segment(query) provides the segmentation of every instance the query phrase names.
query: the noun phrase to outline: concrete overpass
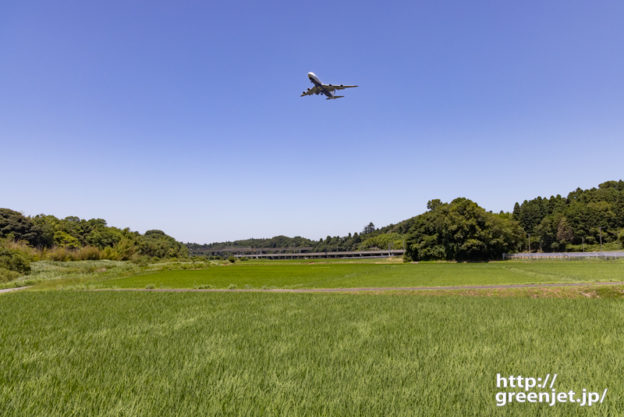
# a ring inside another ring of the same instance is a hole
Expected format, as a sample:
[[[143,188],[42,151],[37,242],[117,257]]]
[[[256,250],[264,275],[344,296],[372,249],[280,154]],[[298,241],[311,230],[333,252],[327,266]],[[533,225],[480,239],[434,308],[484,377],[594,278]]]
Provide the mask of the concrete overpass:
[[[402,256],[405,251],[403,250],[375,250],[373,251],[347,251],[325,252],[290,253],[251,254],[243,254],[233,255],[237,258],[262,259],[303,259],[326,258],[342,258],[347,259],[351,258],[355,259],[364,258],[379,258],[397,256]]]

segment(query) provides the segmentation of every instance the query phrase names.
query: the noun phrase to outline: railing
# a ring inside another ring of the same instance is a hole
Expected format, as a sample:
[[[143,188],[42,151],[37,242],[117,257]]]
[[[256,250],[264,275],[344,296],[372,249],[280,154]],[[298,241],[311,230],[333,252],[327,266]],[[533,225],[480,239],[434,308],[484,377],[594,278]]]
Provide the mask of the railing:
[[[537,253],[526,253],[504,254],[502,259],[584,259],[588,258],[609,259],[613,259],[624,258],[624,251],[606,251],[601,252],[567,252]]]
[[[360,258],[383,257],[402,256],[405,251],[403,250],[379,250],[375,251],[354,251],[332,252],[293,253],[254,254],[245,254],[233,255],[236,257],[240,258],[244,257],[252,259],[298,259],[321,258]]]

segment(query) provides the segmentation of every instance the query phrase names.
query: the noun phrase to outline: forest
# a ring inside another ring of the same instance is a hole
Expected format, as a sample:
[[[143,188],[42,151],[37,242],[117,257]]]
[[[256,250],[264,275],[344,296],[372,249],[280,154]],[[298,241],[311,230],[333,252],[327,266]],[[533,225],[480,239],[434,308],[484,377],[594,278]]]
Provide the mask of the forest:
[[[578,188],[570,193],[565,197],[558,195],[547,198],[538,197],[534,199],[515,204],[513,210],[513,218],[519,222],[527,239],[527,247],[530,238],[530,250],[543,252],[572,250],[577,251],[583,250],[587,246],[598,247],[619,242],[624,242],[624,180],[603,182],[596,188],[585,190]]]
[[[100,219],[85,220],[72,216],[61,219],[51,215],[26,216],[16,211],[0,207],[0,282],[9,280],[20,274],[28,273],[30,269],[29,265],[31,261],[42,260],[64,261],[101,259],[143,261],[149,259],[188,257],[188,250],[186,246],[159,230],[149,230],[142,234],[131,230],[107,226],[106,220]]]
[[[514,204],[513,211],[494,213],[465,198],[457,198],[448,203],[435,199],[428,201],[426,212],[398,223],[378,228],[371,222],[360,231],[343,236],[330,236],[316,240],[299,237],[276,236],[269,239],[252,239],[206,244],[182,243],[160,230],[149,230],[144,233],[108,226],[104,219],[82,219],[72,216],[61,219],[51,215],[26,216],[8,208],[0,208],[0,281],[28,272],[30,261],[46,259],[60,261],[105,259],[138,261],[148,259],[185,258],[189,256],[226,257],[233,254],[291,252],[328,252],[379,249],[405,249],[406,261],[436,260],[478,261],[500,259],[503,254],[526,250],[548,252],[557,251],[612,250],[624,247],[624,180],[603,182],[598,187],[585,190],[578,188],[565,196],[539,197]]]
[[[371,222],[360,231],[343,236],[329,236],[317,240],[295,237],[278,236],[270,239],[253,239],[206,244],[187,243],[190,253],[198,255],[221,255],[231,253],[253,253],[261,250],[265,253],[299,251],[308,252],[323,252],[377,249],[406,249],[406,258],[414,260],[423,259],[499,259],[502,251],[512,252],[529,250],[546,252],[561,251],[606,250],[620,249],[624,243],[624,180],[603,182],[598,187],[585,190],[578,188],[565,196],[540,197],[515,204],[511,212],[490,213],[467,199],[459,198],[450,203],[444,203],[436,199],[429,201],[426,212],[395,224],[377,228]]]

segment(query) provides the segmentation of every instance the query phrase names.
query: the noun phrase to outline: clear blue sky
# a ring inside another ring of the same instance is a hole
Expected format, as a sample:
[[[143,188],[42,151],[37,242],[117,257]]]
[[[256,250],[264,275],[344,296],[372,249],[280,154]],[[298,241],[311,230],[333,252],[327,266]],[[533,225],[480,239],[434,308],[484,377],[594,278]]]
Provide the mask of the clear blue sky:
[[[424,212],[427,200],[468,197],[491,211],[511,210],[515,201],[595,186],[606,180],[624,178],[624,1],[412,1],[398,2],[82,1],[74,1],[5,1],[0,4],[0,205],[31,215],[42,213],[104,218],[111,225],[139,230],[159,228],[182,241],[207,242],[287,234],[314,238],[360,231],[370,220],[380,227]],[[298,97],[310,85],[305,73],[313,70],[324,82],[359,84],[360,88],[345,91],[346,98],[329,102],[319,97]]]

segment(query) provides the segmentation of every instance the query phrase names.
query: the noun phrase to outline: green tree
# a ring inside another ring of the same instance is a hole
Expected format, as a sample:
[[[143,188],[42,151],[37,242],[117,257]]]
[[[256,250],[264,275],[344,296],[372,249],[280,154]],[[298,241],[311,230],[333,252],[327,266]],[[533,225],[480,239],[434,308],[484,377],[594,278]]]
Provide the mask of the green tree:
[[[0,238],[8,238],[17,241],[26,241],[30,243],[36,242],[37,238],[37,234],[36,230],[33,230],[33,225],[30,219],[16,211],[5,208],[0,208]]]
[[[435,201],[428,205],[429,211],[415,218],[406,243],[406,260],[417,260],[440,259],[468,261],[498,259],[506,252],[513,252],[518,249],[522,239],[522,231],[518,223],[507,215],[495,214],[486,211],[475,203],[465,198],[458,198],[447,204]]]
[[[559,242],[561,248],[565,248],[566,244],[571,242],[574,236],[572,228],[569,225],[565,216],[562,216],[558,223],[557,228],[557,232],[556,237]]]
[[[69,249],[76,249],[80,247],[80,241],[75,237],[66,232],[61,230],[57,230],[54,234],[54,242],[57,246]]]
[[[372,233],[376,230],[374,225],[373,222],[370,222],[369,224],[364,227],[362,234],[368,234]]]

